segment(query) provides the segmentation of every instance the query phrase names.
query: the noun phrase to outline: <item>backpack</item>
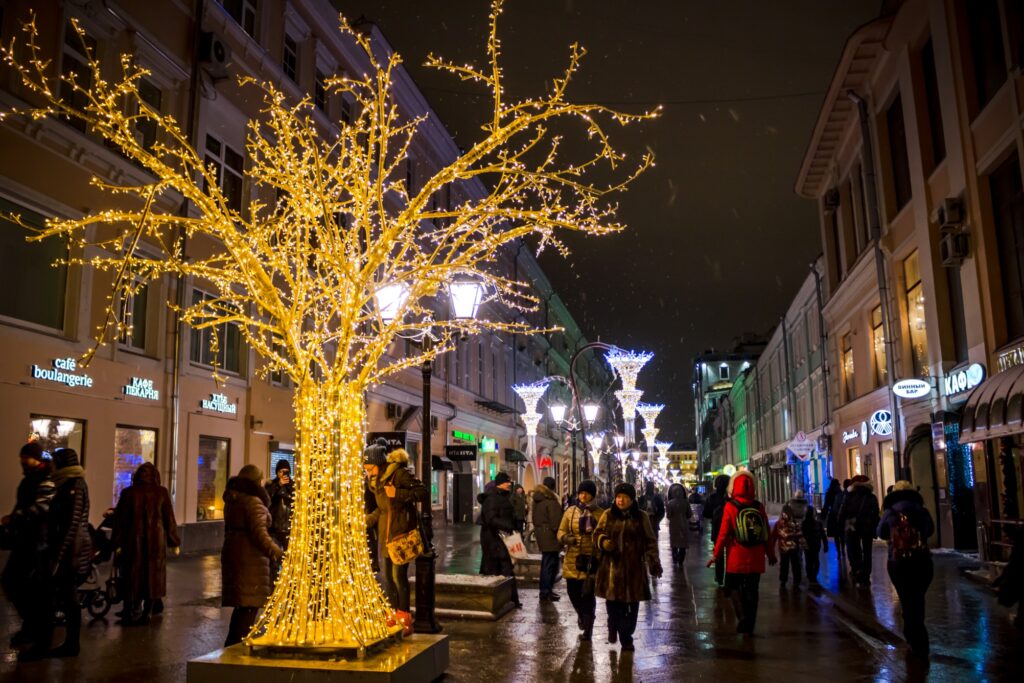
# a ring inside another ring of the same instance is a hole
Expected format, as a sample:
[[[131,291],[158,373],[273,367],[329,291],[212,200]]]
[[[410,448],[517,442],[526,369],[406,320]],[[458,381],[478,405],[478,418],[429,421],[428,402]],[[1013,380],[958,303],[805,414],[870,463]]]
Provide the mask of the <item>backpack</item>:
[[[761,513],[758,505],[741,506],[735,502],[731,503],[737,508],[735,526],[735,534],[738,544],[747,547],[752,547],[764,544],[768,539],[768,533],[764,518]]]
[[[920,533],[911,523],[906,514],[900,512],[898,518],[891,532],[891,556],[895,559],[906,559],[918,554],[925,549]]]

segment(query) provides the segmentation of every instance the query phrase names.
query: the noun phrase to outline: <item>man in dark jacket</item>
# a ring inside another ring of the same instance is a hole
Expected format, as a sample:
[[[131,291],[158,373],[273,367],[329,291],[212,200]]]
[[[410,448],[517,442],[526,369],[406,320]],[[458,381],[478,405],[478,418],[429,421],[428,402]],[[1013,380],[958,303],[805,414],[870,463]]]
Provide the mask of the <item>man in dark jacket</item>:
[[[5,593],[22,619],[22,629],[11,638],[11,646],[31,644],[42,638],[41,632],[48,618],[49,602],[39,597],[49,594],[47,546],[48,541],[47,524],[48,512],[54,493],[51,464],[36,441],[21,446],[20,455],[23,477],[17,489],[16,503],[12,512],[1,519],[4,547],[11,551],[0,579]]]
[[[241,642],[253,627],[259,611],[271,593],[270,563],[281,559],[284,553],[269,534],[270,515],[268,510],[269,498],[262,484],[263,476],[259,468],[250,464],[241,468],[238,475],[229,479],[223,496],[225,537],[221,555],[222,583],[222,607],[233,607],[225,648]]]
[[[873,487],[868,477],[864,475],[857,475],[851,481],[851,485],[839,515],[839,525],[843,528],[851,572],[851,577],[856,584],[862,586],[869,586],[872,570],[872,547],[879,521],[879,505],[877,496],[873,493]]]
[[[717,476],[714,483],[714,491],[708,497],[702,509],[702,519],[710,521],[711,539],[713,545],[718,539],[724,506],[728,498],[727,491],[730,481],[729,475],[722,474]],[[724,553],[715,557],[715,581],[719,587],[724,587],[726,563]]]
[[[533,524],[537,545],[542,555],[540,574],[540,601],[558,601],[561,597],[553,591],[553,587],[558,572],[561,544],[556,537],[562,516],[562,507],[554,490],[557,484],[554,478],[546,477],[541,485],[537,486],[533,492]]]
[[[639,502],[641,510],[647,513],[650,519],[654,531],[656,535],[660,532],[660,523],[664,518],[666,513],[664,498],[657,492],[653,481],[648,481],[645,488],[645,493]]]
[[[904,636],[916,656],[927,657],[929,650],[929,640],[925,622],[925,595],[933,577],[933,564],[927,540],[934,532],[934,524],[921,496],[908,481],[898,481],[884,501],[885,512],[877,528],[877,535],[888,541],[889,555],[887,567],[889,576],[899,598],[904,625]]]
[[[525,491],[523,487],[517,485],[512,496],[512,502],[514,510],[515,530],[521,533],[525,532],[525,528],[528,514],[528,503]]]
[[[287,549],[291,526],[292,505],[294,498],[294,484],[290,475],[290,463],[284,458],[278,460],[275,469],[275,478],[266,484],[266,490],[270,501],[269,510],[271,517],[270,532],[276,543],[283,549]],[[276,581],[281,566],[281,562],[273,562],[271,566],[272,582]]]
[[[384,591],[394,609],[410,612],[410,591],[408,577],[408,564],[397,564],[392,560],[387,547],[392,540],[420,527],[416,503],[424,499],[427,494],[425,485],[408,471],[409,455],[404,449],[397,449],[384,456],[380,450],[370,447],[364,453],[364,468],[368,475],[371,489],[374,493],[377,506],[367,517],[367,527],[375,526],[377,530],[379,563]]]
[[[114,527],[112,537],[113,545],[118,550],[117,561],[125,605],[123,624],[147,624],[151,613],[159,614],[162,610],[162,599],[166,594],[166,564],[168,547],[180,546],[173,506],[167,489],[160,485],[158,470],[152,463],[142,463],[133,475],[132,485],[122,490],[113,518]]]
[[[827,536],[833,538],[836,547],[837,557],[841,569],[844,565],[845,541],[839,521],[839,516],[846,494],[846,490],[852,482],[848,479],[841,484],[833,477],[826,493],[821,513],[825,526]]]
[[[483,554],[480,573],[484,575],[499,575],[513,578],[512,597],[515,607],[521,608],[523,604],[519,601],[512,560],[501,534],[508,534],[514,532],[514,510],[510,499],[512,484],[511,479],[507,473],[499,471],[494,480],[494,487],[483,495],[480,518],[481,530],[481,543]]]

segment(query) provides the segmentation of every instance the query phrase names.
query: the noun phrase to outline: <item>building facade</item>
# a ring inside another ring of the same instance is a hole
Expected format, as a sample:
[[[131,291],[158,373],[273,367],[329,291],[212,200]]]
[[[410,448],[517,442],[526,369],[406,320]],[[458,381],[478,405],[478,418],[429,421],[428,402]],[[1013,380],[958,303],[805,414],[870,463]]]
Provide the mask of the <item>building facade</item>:
[[[94,523],[114,503],[139,463],[154,461],[171,493],[187,548],[212,547],[221,541],[222,494],[228,477],[250,462],[270,474],[277,459],[294,459],[292,388],[281,374],[269,371],[229,325],[220,331],[219,345],[208,332],[185,329],[165,304],[189,302],[208,295],[203,282],[165,277],[124,303],[131,311],[133,333],[100,348],[87,368],[78,363],[104,313],[111,280],[88,269],[50,265],[62,256],[88,256],[88,248],[53,240],[26,244],[24,228],[2,220],[4,265],[0,295],[0,428],[12,453],[32,433],[49,449],[72,446],[82,454],[91,492]],[[261,195],[245,181],[247,123],[259,114],[259,100],[236,83],[240,75],[273,82],[290,98],[311,97],[316,125],[324,136],[352,119],[354,102],[326,94],[324,79],[335,73],[365,73],[370,65],[355,43],[337,31],[337,13],[327,0],[246,0],[196,3],[203,13],[197,17],[191,3],[105,2],[36,3],[14,1],[3,4],[1,35],[6,43],[17,35],[31,8],[53,70],[87,79],[87,51],[93,51],[105,69],[116,70],[120,54],[129,54],[150,72],[139,88],[148,105],[180,122],[190,142],[215,168],[223,192],[240,212]],[[429,475],[436,518],[472,522],[477,493],[500,469],[528,482],[569,469],[569,453],[561,434],[541,434],[550,461],[523,463],[524,438],[511,385],[538,379],[567,367],[567,357],[586,340],[527,248],[510,248],[497,264],[505,276],[530,283],[542,307],[526,315],[486,305],[480,315],[507,320],[519,315],[540,327],[562,326],[564,332],[524,337],[489,333],[472,337],[433,364],[430,445],[434,467]],[[114,200],[89,185],[92,177],[116,184],[148,181],[143,171],[112,151],[83,125],[61,120],[29,121],[9,118],[0,129],[0,210],[39,226],[47,217],[72,216]],[[415,456],[423,448],[421,414],[423,374],[416,368],[403,371],[368,394],[368,432],[400,439]],[[397,70],[395,98],[403,117],[426,116],[406,163],[406,177],[413,186],[461,152],[407,73]],[[27,95],[11,70],[4,68],[0,93],[6,107],[20,104]],[[604,365],[588,357],[578,369],[587,391],[610,378]],[[0,468],[10,485],[0,489],[0,508],[10,509],[19,472],[12,456]],[[447,445],[476,444],[477,459],[453,463],[443,456]],[[486,190],[467,184],[444,199],[450,204]],[[376,46],[392,49],[375,25],[363,24]],[[198,237],[188,243],[189,254],[202,254],[211,248]],[[411,342],[398,342],[391,351],[395,359],[412,353]],[[89,34],[84,46],[69,24],[74,17]],[[155,143],[158,132],[140,127],[138,135]],[[224,378],[219,384],[211,377],[214,366]]]

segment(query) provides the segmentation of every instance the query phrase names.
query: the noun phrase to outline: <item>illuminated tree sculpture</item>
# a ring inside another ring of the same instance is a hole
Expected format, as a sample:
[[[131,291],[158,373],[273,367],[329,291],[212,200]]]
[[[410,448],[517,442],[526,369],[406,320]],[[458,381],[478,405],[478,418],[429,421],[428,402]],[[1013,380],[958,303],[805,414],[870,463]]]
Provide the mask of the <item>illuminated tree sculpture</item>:
[[[341,21],[341,33],[360,48],[368,66],[361,77],[330,77],[326,90],[355,101],[355,116],[329,131],[316,124],[312,99],[293,102],[273,83],[240,79],[262,102],[261,114],[248,125],[245,181],[253,199],[243,212],[232,209],[213,168],[193,146],[175,120],[152,109],[138,94],[146,71],[125,55],[116,74],[100,66],[77,25],[92,77],[57,76],[43,55],[33,21],[26,25],[27,52],[7,47],[2,53],[38,105],[13,112],[36,119],[53,116],[75,119],[150,175],[147,183],[125,187],[94,179],[93,185],[118,197],[111,207],[76,218],[50,220],[34,239],[65,238],[72,247],[65,263],[87,266],[113,276],[111,302],[96,338],[101,346],[131,326],[119,303],[165,273],[194,279],[215,292],[210,298],[185,303],[178,311],[186,325],[212,331],[230,324],[265,361],[261,372],[280,371],[295,383],[296,488],[290,543],[276,587],[247,643],[308,648],[364,648],[393,634],[392,611],[375,580],[366,546],[361,458],[366,421],[365,390],[387,376],[451,350],[459,336],[489,329],[522,334],[536,332],[526,324],[438,316],[451,284],[469,281],[484,285],[488,299],[515,310],[535,309],[528,285],[499,275],[496,259],[503,248],[530,236],[566,254],[558,229],[598,235],[622,230],[610,198],[653,163],[648,154],[623,171],[625,156],[611,145],[608,130],[654,116],[623,114],[605,106],[570,103],[566,90],[586,51],[573,44],[565,69],[542,96],[515,100],[504,89],[497,28],[502,2],[493,0],[484,67],[457,65],[429,56],[427,65],[488,89],[492,106],[478,141],[415,188],[406,186],[405,161],[424,119],[403,117],[396,100],[394,78],[402,61]],[[419,336],[429,329],[437,340],[396,361],[388,352],[398,338]],[[583,135],[568,161],[558,154],[563,136],[576,125]],[[140,123],[158,129],[158,143],[147,148],[135,133]],[[620,175],[611,184],[594,179],[607,168]],[[213,246],[185,252],[185,237]],[[437,199],[450,193],[458,199],[443,204]],[[178,209],[183,198],[190,208],[184,216]]]

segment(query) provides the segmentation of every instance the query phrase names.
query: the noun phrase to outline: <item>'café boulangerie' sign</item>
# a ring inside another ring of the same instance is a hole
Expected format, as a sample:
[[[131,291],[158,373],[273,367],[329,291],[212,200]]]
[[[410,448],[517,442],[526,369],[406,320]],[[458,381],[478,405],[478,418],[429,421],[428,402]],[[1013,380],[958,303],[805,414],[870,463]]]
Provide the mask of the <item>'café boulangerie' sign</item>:
[[[64,385],[71,388],[79,387],[92,388],[94,379],[86,373],[77,374],[77,362],[75,358],[69,357],[67,358],[58,358],[51,361],[52,367],[47,368],[32,364],[31,369],[31,374],[34,379],[44,380]]]
[[[201,409],[220,413],[233,415],[237,414],[237,404],[229,402],[228,395],[213,393],[210,398],[201,400]]]

